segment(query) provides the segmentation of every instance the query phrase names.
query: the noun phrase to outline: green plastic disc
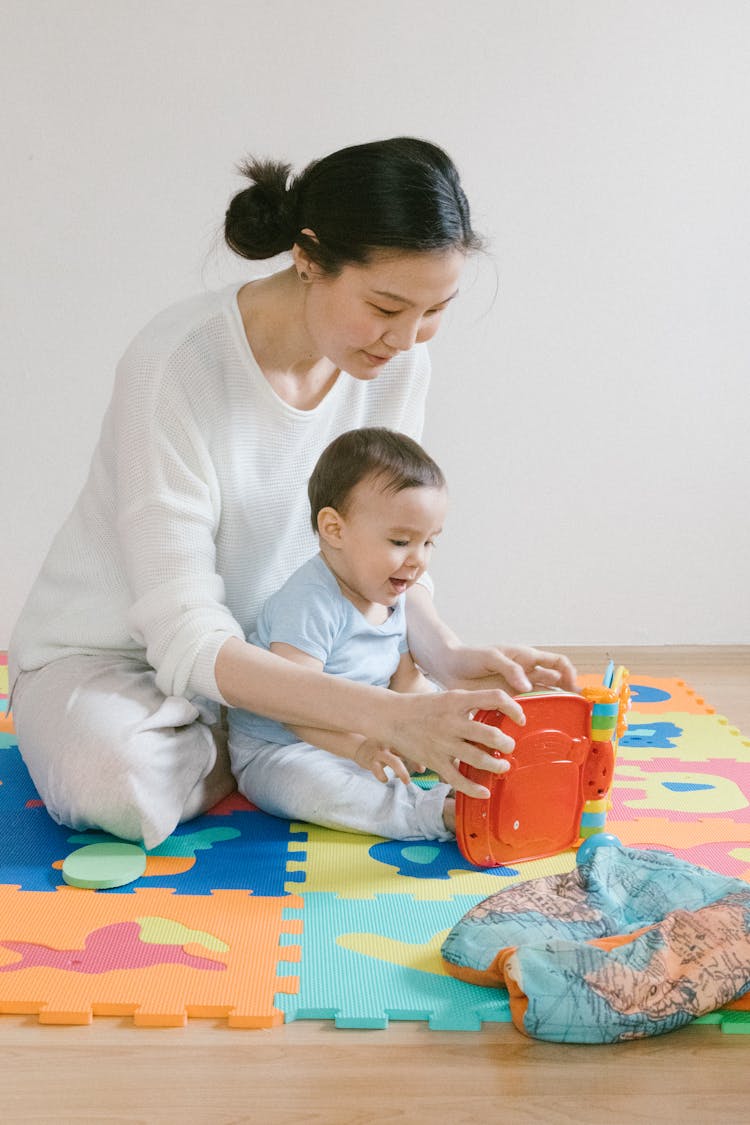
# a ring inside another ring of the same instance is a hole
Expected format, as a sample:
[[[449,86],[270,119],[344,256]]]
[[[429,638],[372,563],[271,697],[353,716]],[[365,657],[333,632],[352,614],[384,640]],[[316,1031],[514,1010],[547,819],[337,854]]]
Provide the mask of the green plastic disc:
[[[65,882],[71,886],[89,889],[108,889],[118,887],[134,881],[144,874],[146,867],[146,853],[140,846],[120,841],[94,843],[80,848],[68,855],[62,865],[62,875]]]

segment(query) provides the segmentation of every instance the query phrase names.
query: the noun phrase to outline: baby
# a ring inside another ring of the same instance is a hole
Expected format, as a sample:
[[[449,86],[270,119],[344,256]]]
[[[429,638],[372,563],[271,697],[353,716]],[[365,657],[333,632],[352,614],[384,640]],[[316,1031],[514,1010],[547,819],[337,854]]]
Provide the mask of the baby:
[[[384,429],[365,428],[344,433],[325,448],[308,483],[312,523],[319,536],[320,553],[301,566],[264,605],[249,641],[326,675],[340,676],[402,692],[435,691],[416,666],[407,644],[405,603],[407,590],[424,575],[448,507],[444,473],[417,443],[405,435]],[[286,725],[236,708],[229,713],[229,742],[232,767],[241,793],[268,813],[343,830],[375,834],[394,839],[451,839],[455,825],[455,802],[447,783],[424,789],[412,782],[405,762],[393,752],[357,734]]]

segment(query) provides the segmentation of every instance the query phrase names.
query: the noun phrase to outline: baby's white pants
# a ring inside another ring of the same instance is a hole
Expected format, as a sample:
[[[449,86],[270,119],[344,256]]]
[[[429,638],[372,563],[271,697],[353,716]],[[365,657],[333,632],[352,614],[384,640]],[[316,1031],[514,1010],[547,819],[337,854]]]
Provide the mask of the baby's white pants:
[[[241,792],[258,807],[274,815],[295,820],[305,821],[340,830],[378,835],[392,839],[452,839],[454,834],[445,828],[442,811],[450,787],[442,782],[426,790],[413,783],[405,785],[393,775],[386,784],[353,761],[337,757],[305,742],[282,745],[251,737],[233,728],[230,713],[229,730],[229,748],[232,770]]]

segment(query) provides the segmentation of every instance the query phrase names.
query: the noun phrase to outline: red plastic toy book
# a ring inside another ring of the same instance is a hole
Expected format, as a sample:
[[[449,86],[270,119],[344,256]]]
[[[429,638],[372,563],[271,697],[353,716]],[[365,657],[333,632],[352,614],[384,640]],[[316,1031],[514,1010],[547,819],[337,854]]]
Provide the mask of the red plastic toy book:
[[[500,776],[462,763],[461,772],[490,790],[490,798],[478,799],[456,794],[456,836],[461,853],[475,866],[490,867],[553,855],[575,845],[581,837],[604,829],[618,740],[626,728],[625,715],[629,701],[626,669],[609,667],[601,688],[585,689],[582,695],[558,691],[534,692],[518,696],[526,716],[526,726],[520,727],[498,711],[477,711],[475,721],[500,728],[515,740],[515,750],[508,758],[510,769]]]

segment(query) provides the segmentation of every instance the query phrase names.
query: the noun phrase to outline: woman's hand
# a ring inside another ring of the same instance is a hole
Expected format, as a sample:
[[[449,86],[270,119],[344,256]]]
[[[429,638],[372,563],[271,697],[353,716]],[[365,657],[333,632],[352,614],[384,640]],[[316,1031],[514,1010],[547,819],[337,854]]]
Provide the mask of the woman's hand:
[[[523,646],[491,646],[475,648],[461,644],[450,647],[443,655],[442,666],[444,687],[457,687],[472,690],[496,687],[511,693],[520,693],[537,689],[558,688],[570,691],[576,691],[576,669],[568,658],[563,655]]]
[[[502,711],[521,726],[526,721],[521,707],[505,690],[450,691],[404,694],[320,673],[232,637],[225,642],[216,660],[216,681],[226,703],[263,714],[294,728],[311,728],[341,732],[357,731],[402,757],[431,768],[457,790],[478,798],[490,796],[487,789],[460,775],[456,760],[496,773],[506,772],[509,763],[493,755],[493,750],[508,755],[514,748],[513,740],[493,726],[475,724],[471,716],[479,709]],[[489,676],[485,660],[481,679]]]
[[[472,717],[477,710],[498,710],[520,725],[525,725],[525,718],[521,705],[503,690],[466,691],[452,690],[439,693],[403,695],[393,692],[389,705],[390,714],[394,717],[386,742],[398,755],[423,763],[459,791],[473,797],[486,798],[491,794],[487,788],[470,780],[459,772],[459,761],[499,774],[508,771],[509,765],[505,758],[493,756],[495,751],[505,755],[512,753],[515,744],[512,738],[495,727],[476,723]]]

